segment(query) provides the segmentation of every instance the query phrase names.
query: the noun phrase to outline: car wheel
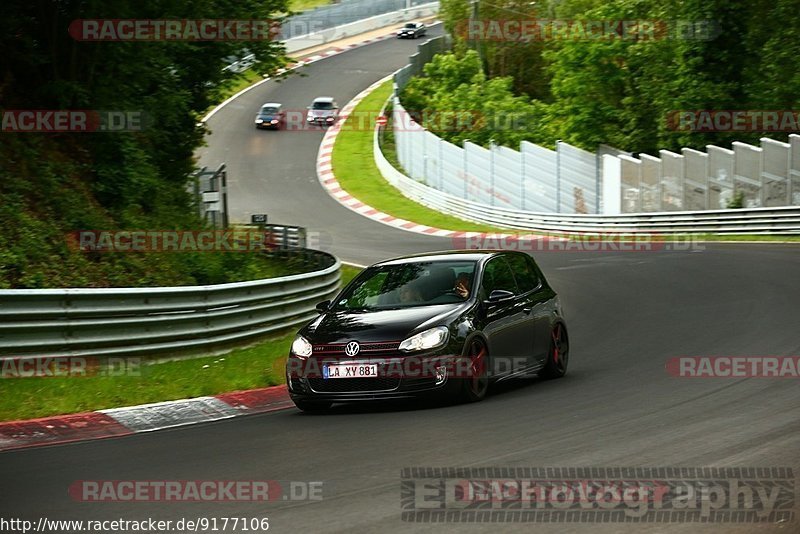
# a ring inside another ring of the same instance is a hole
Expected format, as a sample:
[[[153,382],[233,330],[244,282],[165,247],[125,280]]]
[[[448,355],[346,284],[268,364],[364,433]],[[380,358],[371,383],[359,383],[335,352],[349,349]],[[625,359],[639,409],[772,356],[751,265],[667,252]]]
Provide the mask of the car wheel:
[[[325,412],[331,408],[332,404],[331,402],[323,402],[303,401],[295,400],[294,403],[301,411],[311,413],[320,413]]]
[[[567,370],[569,355],[569,345],[567,332],[565,326],[560,322],[555,324],[551,332],[550,345],[547,361],[543,370],[540,375],[546,379],[560,378],[566,374]]]
[[[470,376],[463,379],[462,399],[468,402],[477,402],[483,400],[487,393],[489,385],[488,362],[489,358],[488,351],[483,341],[476,339],[470,343],[468,354],[468,367]]]

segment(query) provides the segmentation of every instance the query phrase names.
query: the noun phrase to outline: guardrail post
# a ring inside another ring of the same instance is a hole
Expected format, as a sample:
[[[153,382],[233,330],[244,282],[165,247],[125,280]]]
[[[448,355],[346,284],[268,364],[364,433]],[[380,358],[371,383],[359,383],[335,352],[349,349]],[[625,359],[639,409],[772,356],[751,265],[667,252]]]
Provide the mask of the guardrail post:
[[[439,138],[438,146],[439,150],[439,190],[444,192],[443,176],[444,178],[443,165],[443,147],[444,139]]]
[[[521,201],[521,209],[524,210],[526,203],[526,183],[525,160],[525,154],[524,150],[520,150],[520,157],[521,168],[520,179]]]
[[[468,185],[469,187],[468,180],[469,174],[468,169],[468,165],[467,144],[468,140],[465,140],[462,145],[464,162],[463,170],[464,188],[464,198],[465,200],[469,198],[468,191]]]
[[[223,211],[222,215],[222,219],[223,229],[227,229],[229,226],[229,213],[228,204],[227,187],[226,180],[227,176],[226,165],[227,164],[223,163],[220,168],[221,172],[221,184],[222,206]]]
[[[561,140],[557,140],[556,143],[556,213],[561,213],[561,203],[560,199],[561,195],[561,177],[560,146]]]
[[[495,176],[495,146],[494,141],[490,141],[489,154],[490,152],[490,191],[491,205],[494,206],[496,205]]]

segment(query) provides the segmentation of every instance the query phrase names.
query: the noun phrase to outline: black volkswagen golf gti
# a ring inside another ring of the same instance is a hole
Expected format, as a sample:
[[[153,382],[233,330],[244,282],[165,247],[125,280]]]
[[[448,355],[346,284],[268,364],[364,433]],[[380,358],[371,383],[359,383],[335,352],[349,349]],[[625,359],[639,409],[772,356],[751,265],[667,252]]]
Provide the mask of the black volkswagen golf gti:
[[[289,394],[300,410],[324,411],[336,402],[343,402],[435,396],[457,397],[470,402],[484,399],[490,382],[534,374],[548,379],[564,376],[568,361],[568,335],[559,300],[532,258],[521,252],[497,251],[449,251],[391,259],[367,267],[332,300],[316,305],[321,315],[301,329],[292,344],[286,370]]]

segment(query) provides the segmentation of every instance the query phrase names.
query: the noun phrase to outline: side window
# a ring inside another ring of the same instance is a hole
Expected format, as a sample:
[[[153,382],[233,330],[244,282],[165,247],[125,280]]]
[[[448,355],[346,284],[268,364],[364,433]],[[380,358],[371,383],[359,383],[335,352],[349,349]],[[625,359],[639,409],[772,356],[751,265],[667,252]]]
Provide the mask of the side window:
[[[510,254],[507,258],[509,264],[513,272],[521,293],[525,293],[534,289],[539,285],[538,275],[529,258],[521,254]]]
[[[482,290],[484,293],[484,297],[488,297],[491,292],[495,290],[503,290],[510,291],[516,294],[519,291],[512,272],[504,257],[500,256],[491,260],[486,264],[483,275]]]

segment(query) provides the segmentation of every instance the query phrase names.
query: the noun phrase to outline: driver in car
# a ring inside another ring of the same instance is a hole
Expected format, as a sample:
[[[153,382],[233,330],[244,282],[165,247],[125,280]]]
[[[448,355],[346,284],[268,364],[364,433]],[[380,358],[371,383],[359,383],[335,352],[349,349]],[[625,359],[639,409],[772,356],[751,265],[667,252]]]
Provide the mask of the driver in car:
[[[470,287],[470,278],[467,274],[463,273],[456,278],[454,290],[457,295],[465,299],[469,297]]]

